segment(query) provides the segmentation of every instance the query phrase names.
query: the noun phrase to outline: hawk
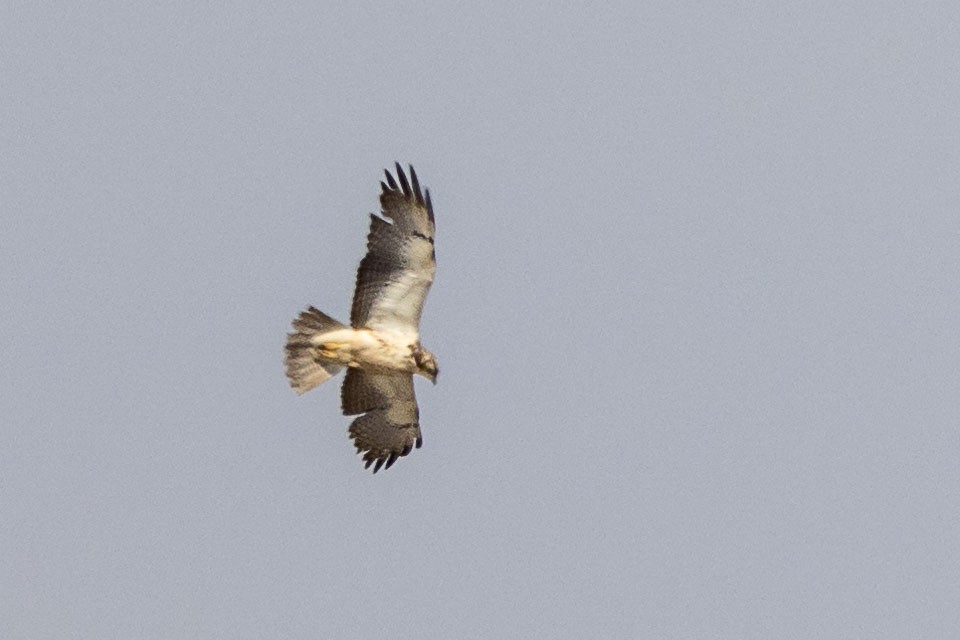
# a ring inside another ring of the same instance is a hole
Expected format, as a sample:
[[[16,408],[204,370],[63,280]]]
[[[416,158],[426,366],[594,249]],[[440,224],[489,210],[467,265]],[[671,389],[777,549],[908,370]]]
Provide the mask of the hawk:
[[[286,374],[293,389],[300,395],[322,384],[346,367],[341,393],[343,415],[355,416],[348,433],[368,469],[390,468],[397,459],[422,446],[418,407],[414,392],[413,374],[420,374],[435,384],[439,370],[434,355],[420,344],[419,325],[424,303],[435,274],[434,217],[429,190],[422,190],[413,167],[409,166],[409,181],[400,165],[396,163],[396,179],[386,170],[380,197],[381,215],[372,214],[366,254],[358,268],[349,327],[311,306],[294,320],[286,344]]]

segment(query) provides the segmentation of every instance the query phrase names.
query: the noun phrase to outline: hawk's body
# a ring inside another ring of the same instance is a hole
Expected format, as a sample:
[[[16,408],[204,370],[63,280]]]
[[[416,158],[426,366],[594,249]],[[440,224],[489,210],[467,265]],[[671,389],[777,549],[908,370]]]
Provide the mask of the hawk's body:
[[[344,367],[348,368],[341,394],[344,415],[360,415],[350,426],[350,435],[368,467],[375,462],[374,473],[384,464],[388,469],[399,457],[422,445],[412,375],[418,373],[435,382],[438,370],[434,356],[419,344],[419,324],[423,306],[435,273],[434,218],[429,191],[422,192],[415,172],[410,166],[410,183],[398,163],[397,180],[387,171],[380,198],[383,217],[372,215],[366,255],[359,265],[349,328],[311,306],[296,318],[286,346],[286,368],[291,385],[300,395],[323,383]]]
[[[413,354],[412,346],[417,340],[416,336],[375,331],[368,329],[357,329],[345,328],[324,334],[322,341],[317,343],[320,355],[324,358],[344,366],[362,369],[386,374],[400,372],[414,374],[417,370],[417,364]]]

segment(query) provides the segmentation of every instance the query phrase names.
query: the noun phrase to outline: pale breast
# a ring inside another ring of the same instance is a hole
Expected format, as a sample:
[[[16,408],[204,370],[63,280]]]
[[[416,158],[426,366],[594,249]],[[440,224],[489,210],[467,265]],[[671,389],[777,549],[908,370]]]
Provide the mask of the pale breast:
[[[356,331],[358,339],[355,343],[354,357],[356,366],[360,368],[390,371],[412,372],[416,370],[416,364],[412,355],[412,345],[416,344],[417,338],[404,333],[384,332],[362,329]]]

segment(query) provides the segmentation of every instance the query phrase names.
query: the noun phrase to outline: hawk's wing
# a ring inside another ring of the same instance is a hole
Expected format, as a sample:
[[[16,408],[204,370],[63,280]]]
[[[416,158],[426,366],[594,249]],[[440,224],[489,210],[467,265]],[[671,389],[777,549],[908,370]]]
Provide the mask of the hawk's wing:
[[[349,434],[359,453],[363,453],[363,459],[367,468],[374,464],[374,474],[383,466],[388,469],[399,457],[409,454],[414,447],[418,448],[423,444],[419,424],[419,413],[414,392],[412,374],[377,374],[355,368],[348,368],[341,391],[343,415],[361,415],[350,424]]]
[[[386,170],[380,198],[383,217],[371,215],[371,225],[367,241],[368,252],[359,265],[351,314],[351,326],[356,327],[417,333],[424,302],[435,274],[434,231],[434,218],[429,191],[422,192],[414,169],[410,167],[410,183],[398,162],[396,163],[397,180]]]

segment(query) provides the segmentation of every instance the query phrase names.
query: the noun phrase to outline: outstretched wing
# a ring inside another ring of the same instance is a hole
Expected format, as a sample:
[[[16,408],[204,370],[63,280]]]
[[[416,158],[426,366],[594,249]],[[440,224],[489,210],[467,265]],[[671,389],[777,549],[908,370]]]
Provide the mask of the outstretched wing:
[[[389,468],[397,459],[410,453],[414,447],[419,448],[423,444],[419,424],[419,415],[411,374],[377,374],[354,368],[348,368],[341,391],[343,415],[361,415],[353,421],[349,428],[349,434],[359,453],[363,453],[366,469],[374,464],[374,474],[382,467]]]
[[[382,190],[380,197],[382,217],[371,215],[371,225],[367,241],[367,252],[358,269],[351,315],[351,325],[355,328],[366,328],[417,333],[425,299],[434,278],[435,268],[434,235],[435,225],[429,190],[422,192],[414,169],[410,166],[410,183],[398,162],[396,166],[397,180],[386,170],[386,182],[381,182]]]

